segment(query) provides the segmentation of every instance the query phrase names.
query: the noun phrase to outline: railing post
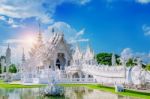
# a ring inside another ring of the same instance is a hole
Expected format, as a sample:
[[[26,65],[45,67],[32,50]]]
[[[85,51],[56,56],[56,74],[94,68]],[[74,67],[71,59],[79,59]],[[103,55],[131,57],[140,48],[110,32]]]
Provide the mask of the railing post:
[[[88,75],[86,73],[85,81],[88,82],[89,82],[88,79]]]

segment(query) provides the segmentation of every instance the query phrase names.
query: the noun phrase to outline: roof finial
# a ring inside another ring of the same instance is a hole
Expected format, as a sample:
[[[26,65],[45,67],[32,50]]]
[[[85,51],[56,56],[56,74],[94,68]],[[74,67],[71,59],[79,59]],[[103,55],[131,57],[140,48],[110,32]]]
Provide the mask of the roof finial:
[[[39,35],[41,32],[41,25],[39,21]]]
[[[80,46],[78,42],[76,44],[76,51],[80,51]]]
[[[22,58],[22,62],[25,62],[26,59],[25,58],[24,47],[23,49]]]
[[[23,55],[24,53],[24,47],[23,49]]]
[[[8,48],[10,48],[10,44],[8,42]]]
[[[93,52],[92,48],[91,47],[91,42],[89,41],[88,40],[87,49],[88,50],[91,52]]]

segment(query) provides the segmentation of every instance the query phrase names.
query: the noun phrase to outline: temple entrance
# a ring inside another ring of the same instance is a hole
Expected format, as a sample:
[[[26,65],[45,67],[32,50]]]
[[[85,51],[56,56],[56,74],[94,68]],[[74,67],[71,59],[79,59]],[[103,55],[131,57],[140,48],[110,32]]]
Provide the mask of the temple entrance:
[[[58,69],[64,70],[66,63],[66,61],[64,53],[58,53],[56,63],[56,67],[57,65]]]
[[[56,61],[56,65],[58,68],[59,70],[60,68],[60,60],[58,58]]]
[[[76,74],[73,74],[73,78],[80,78],[80,77],[78,73],[74,73]]]

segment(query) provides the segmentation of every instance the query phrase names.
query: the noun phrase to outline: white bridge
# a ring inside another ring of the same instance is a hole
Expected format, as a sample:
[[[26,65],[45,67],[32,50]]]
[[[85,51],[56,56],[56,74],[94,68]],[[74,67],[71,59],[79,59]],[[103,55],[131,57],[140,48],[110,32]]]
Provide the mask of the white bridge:
[[[46,84],[51,82],[54,78],[57,83],[97,83],[114,84],[131,84],[129,83],[138,84],[136,85],[150,82],[150,72],[148,72],[144,70],[138,66],[135,66],[131,68],[129,68],[122,66],[106,66],[88,65],[84,65],[82,66],[69,66],[64,69],[66,70],[61,70],[57,69],[57,70],[48,69],[37,72],[31,74],[25,73],[24,74],[21,78],[21,81],[24,83],[42,83]]]
[[[67,74],[72,74],[73,72],[73,74],[77,72],[82,71],[84,75],[91,75],[92,77],[92,79],[85,76],[84,80],[85,79],[90,79],[90,82],[93,81],[92,83],[107,83],[105,82],[110,83],[125,83],[126,79],[126,68],[125,68],[122,66],[115,67],[115,66],[110,67],[106,66],[98,66],[94,65],[96,66],[90,65],[85,65],[81,66],[71,66],[66,68]],[[83,78],[81,77],[80,77],[81,79]]]
[[[136,84],[141,84],[150,82],[150,72],[143,70],[140,66],[136,66],[129,68],[128,68],[124,66],[108,66],[98,65],[100,66],[94,65],[84,65],[82,66],[71,66],[66,68],[66,71],[68,71],[68,73],[75,73],[79,71],[81,71],[85,74],[88,75],[92,75],[93,79],[89,81],[92,82],[93,80],[93,83],[101,83],[116,84],[116,83],[119,84],[127,84],[131,83]],[[91,79],[90,78],[85,78],[87,77],[83,78],[84,79]],[[82,77],[78,78],[81,79],[82,79]],[[89,80],[84,80],[87,81]]]
[[[57,83],[96,83],[121,84],[127,84],[131,83],[136,84],[141,84],[150,82],[150,73],[137,66],[132,67],[134,68],[129,68],[122,66],[110,66],[112,67],[106,66],[102,66],[84,65],[82,66],[69,66],[63,70],[55,70],[55,71],[51,69],[43,70],[38,73],[32,73],[31,75],[27,73],[24,73],[24,76],[23,76],[21,81],[25,83],[48,83],[52,81],[54,78]]]

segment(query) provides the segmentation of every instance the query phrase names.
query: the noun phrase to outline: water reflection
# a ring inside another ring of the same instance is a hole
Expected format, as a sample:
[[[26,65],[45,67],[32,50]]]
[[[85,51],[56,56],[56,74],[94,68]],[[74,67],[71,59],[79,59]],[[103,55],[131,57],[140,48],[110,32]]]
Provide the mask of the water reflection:
[[[93,90],[82,87],[77,87],[79,88],[66,88],[67,93],[66,91],[65,93],[65,97],[66,95],[67,99],[136,99],[138,98],[134,98],[122,96],[114,94],[107,92],[100,91],[96,90]]]
[[[114,94],[108,93],[110,92],[105,92],[101,91],[88,89],[83,87],[78,87],[74,88],[70,87],[66,87],[68,88],[65,88],[65,96],[63,97],[45,97],[41,96],[40,91],[41,90],[43,90],[39,88],[29,89],[0,89],[0,99],[137,99],[135,98],[126,97]]]

